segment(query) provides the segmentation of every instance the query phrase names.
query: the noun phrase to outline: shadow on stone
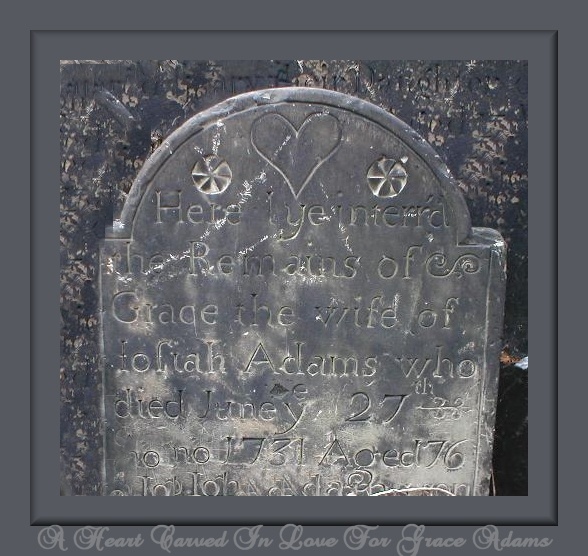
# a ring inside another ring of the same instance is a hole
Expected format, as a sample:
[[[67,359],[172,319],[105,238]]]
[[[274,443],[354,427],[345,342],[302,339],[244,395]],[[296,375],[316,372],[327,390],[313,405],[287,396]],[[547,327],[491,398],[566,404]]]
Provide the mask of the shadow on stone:
[[[494,494],[498,496],[528,496],[528,371],[515,364],[501,367],[496,420],[494,453],[493,458]]]

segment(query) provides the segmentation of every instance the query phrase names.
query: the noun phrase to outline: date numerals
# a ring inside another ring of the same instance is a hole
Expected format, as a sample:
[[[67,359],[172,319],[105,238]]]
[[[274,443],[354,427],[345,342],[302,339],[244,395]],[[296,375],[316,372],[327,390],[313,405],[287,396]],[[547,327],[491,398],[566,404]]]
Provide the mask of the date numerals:
[[[275,439],[260,437],[243,437],[239,443],[232,442],[233,438],[227,437],[227,443],[228,447],[226,459],[224,463],[239,463],[254,464],[260,459],[266,459],[269,464],[273,466],[279,466],[289,463],[301,465],[303,460],[303,454],[304,438],[285,438]]]
[[[403,394],[397,395],[389,394],[385,394],[376,401],[375,401],[367,394],[363,392],[357,392],[351,396],[350,405],[352,415],[346,418],[346,422],[363,422],[370,421],[385,424],[390,423],[398,414],[403,406],[405,400],[409,394]]]

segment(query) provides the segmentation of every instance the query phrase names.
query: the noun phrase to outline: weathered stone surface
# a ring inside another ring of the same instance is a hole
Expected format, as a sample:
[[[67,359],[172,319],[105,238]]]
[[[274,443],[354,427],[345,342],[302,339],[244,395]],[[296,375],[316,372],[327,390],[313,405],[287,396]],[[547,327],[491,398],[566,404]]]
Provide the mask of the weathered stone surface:
[[[105,495],[372,495],[409,487],[453,495],[488,495],[505,283],[505,245],[498,231],[471,227],[469,213],[459,189],[431,147],[407,125],[373,105],[348,95],[308,88],[280,88],[243,95],[198,114],[165,140],[140,172],[101,249],[100,277],[105,421]]]
[[[62,62],[60,123],[61,139],[61,306],[62,310],[61,419],[62,494],[83,495],[101,494],[103,461],[102,384],[98,304],[99,242],[114,213],[118,215],[140,168],[163,139],[187,119],[237,93],[270,87],[305,86],[344,92],[373,103],[394,114],[416,129],[436,150],[456,178],[468,204],[473,225],[496,228],[508,243],[508,271],[502,360],[511,363],[527,353],[527,65],[525,61],[272,60],[242,61],[204,61],[184,60],[95,62],[86,60]],[[518,494],[527,487],[525,476],[519,486],[512,483],[509,468],[526,469],[524,445],[513,450],[511,443],[499,442],[495,465],[508,480],[497,480],[496,495]],[[497,409],[508,415],[518,415],[520,397],[510,395],[510,389]]]

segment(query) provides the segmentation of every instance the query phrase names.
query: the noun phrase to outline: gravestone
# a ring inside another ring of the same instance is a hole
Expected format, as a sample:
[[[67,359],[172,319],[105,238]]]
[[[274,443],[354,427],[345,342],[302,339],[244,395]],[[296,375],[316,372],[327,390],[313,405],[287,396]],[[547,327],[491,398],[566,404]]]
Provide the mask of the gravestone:
[[[105,424],[105,493],[112,495],[194,495],[199,496],[298,495],[315,496],[378,495],[389,491],[422,488],[448,495],[488,495],[505,282],[505,245],[497,231],[471,227],[468,210],[456,184],[430,146],[404,123],[372,104],[340,93],[306,88],[281,88],[240,95],[194,117],[164,141],[141,169],[123,208],[101,246],[100,276]]]

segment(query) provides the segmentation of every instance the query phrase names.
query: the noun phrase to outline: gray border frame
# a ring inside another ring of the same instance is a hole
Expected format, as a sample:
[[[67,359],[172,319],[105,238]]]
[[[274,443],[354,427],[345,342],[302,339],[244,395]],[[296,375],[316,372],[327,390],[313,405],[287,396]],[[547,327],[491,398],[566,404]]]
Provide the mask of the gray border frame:
[[[266,58],[272,49],[277,57],[294,50],[298,57],[345,58],[527,58],[530,62],[530,164],[533,183],[531,225],[531,342],[534,364],[531,384],[530,497],[523,499],[483,499],[487,521],[499,524],[555,524],[556,515],[556,478],[554,434],[556,429],[555,292],[556,172],[556,35],[553,31],[503,32],[488,35],[459,32],[443,34],[436,32],[352,32],[304,34],[304,40],[293,43],[284,33],[271,32],[246,36],[240,32],[224,33],[225,40],[209,41],[210,32],[199,32],[200,42],[184,32],[149,39],[148,33],[108,35],[108,40],[78,32],[33,32],[30,41],[22,36],[30,30],[59,26],[74,19],[61,12],[41,20],[33,11],[14,26],[15,46],[32,55],[32,182],[33,204],[31,216],[32,248],[32,384],[36,393],[31,399],[34,419],[44,421],[45,427],[32,426],[32,466],[44,466],[31,482],[30,519],[26,515],[26,466],[17,466],[16,479],[8,481],[4,498],[17,506],[24,499],[25,509],[12,512],[19,520],[13,535],[24,534],[18,548],[38,548],[35,531],[22,530],[23,523],[65,522],[75,514],[79,523],[111,521],[112,511],[105,499],[69,498],[58,504],[58,407],[51,397],[58,399],[57,381],[51,370],[58,368],[58,263],[56,254],[58,233],[56,188],[42,186],[57,179],[58,148],[55,140],[58,85],[57,60],[61,58],[174,58],[182,50],[185,57]],[[556,28],[565,39],[561,70],[570,86],[562,94],[562,110],[570,116],[574,106],[582,107],[580,96],[586,77],[577,70],[570,42],[581,37],[583,18],[565,10],[561,3],[532,14],[511,4],[505,11],[495,2],[483,22],[485,26],[536,29]],[[579,371],[565,384],[566,404],[560,410],[560,420],[573,430],[572,411],[582,406],[579,398],[585,378],[571,359],[580,339],[579,331],[562,337],[562,372]],[[425,14],[420,4],[401,16],[413,26],[447,28],[478,26],[480,21],[469,3],[461,3],[461,23],[456,24],[456,15],[444,5]],[[575,143],[563,135],[561,176],[569,190],[581,156],[578,129]],[[9,345],[22,346],[26,333],[22,308],[25,284],[20,273],[12,278],[20,284],[21,297],[14,295]],[[568,490],[563,489],[559,500],[564,508],[560,532],[551,527],[545,532],[552,537],[579,537],[580,512],[572,516]],[[418,500],[402,498],[402,504],[388,503],[385,511],[401,511],[400,522],[431,523]],[[373,28],[372,12],[363,4],[361,14],[328,14],[329,26]],[[17,377],[16,393],[27,396],[26,348],[11,351],[8,368]],[[127,15],[131,26],[137,26],[137,14],[118,9],[109,13],[105,6],[91,21],[96,28],[124,26],[123,15]],[[461,519],[441,499],[429,499],[426,507],[436,522],[468,523],[480,516]],[[220,7],[218,23],[259,28],[256,12],[226,14],[226,7]],[[26,142],[25,108],[13,111],[12,138],[16,145]],[[26,425],[8,430],[6,442],[19,454],[26,453]],[[26,60],[10,59],[4,71],[27,83]],[[22,417],[21,423],[28,423],[20,396],[6,400],[10,415]],[[6,216],[7,230],[25,229],[20,211],[10,210]],[[178,27],[177,12],[157,13],[159,25]],[[307,22],[302,4],[288,22],[293,29],[303,27]],[[566,278],[566,317],[573,316],[571,273]],[[566,207],[565,227],[573,225],[576,218],[567,216],[585,205],[577,199]],[[24,207],[27,203],[27,190],[16,186],[17,199],[10,207]],[[564,458],[562,482],[573,479],[572,458]],[[355,498],[352,509],[353,522],[364,521],[363,508]],[[394,26],[399,14],[378,12],[377,20]],[[22,170],[27,168],[25,163],[13,165],[14,185],[22,184]],[[22,250],[14,254],[14,268],[28,268]],[[137,505],[127,503],[123,509],[126,515],[140,516]],[[518,527],[515,534],[541,536],[538,530]],[[158,505],[167,522],[173,521],[167,504]],[[569,431],[561,436],[569,450],[574,440]],[[564,120],[566,134],[574,126],[572,117]],[[559,541],[542,553],[561,551]],[[435,528],[432,534],[456,534],[453,527],[445,532]],[[313,5],[313,21],[319,21],[320,9]],[[297,522],[302,512],[290,512],[291,521]],[[38,391],[53,392],[43,400]],[[384,507],[375,507],[381,517]],[[456,533],[468,536],[468,529]]]
[[[549,445],[547,453],[555,455],[554,437],[543,434],[543,447],[530,443],[529,455],[533,464],[530,469],[528,497],[479,499],[475,497],[461,498],[447,504],[440,499],[430,500],[424,505],[422,499],[412,497],[390,503],[386,497],[330,500],[324,497],[309,499],[298,497],[287,500],[239,497],[228,503],[222,499],[207,499],[206,507],[196,505],[190,499],[158,500],[127,499],[122,505],[107,497],[99,500],[80,497],[68,500],[51,495],[56,476],[46,460],[34,470],[32,522],[47,525],[53,522],[81,525],[101,523],[101,516],[108,515],[108,524],[156,524],[164,518],[176,524],[282,524],[294,521],[303,524],[354,524],[360,515],[364,524],[397,524],[416,521],[427,524],[448,524],[455,520],[468,524],[554,523],[555,499],[550,483],[554,474],[553,459],[537,455]],[[128,42],[127,34],[110,32],[107,41],[101,32],[76,37],[76,48],[85,46],[95,53],[110,51],[103,45],[118,46],[125,53],[141,39],[150,38],[151,47],[143,52],[150,58],[160,40],[169,48],[172,43],[193,44],[193,52],[201,52],[215,42],[230,43],[228,38],[237,35],[241,47],[246,46],[261,57],[267,56],[268,43],[286,46],[305,44],[304,52],[323,54],[326,33],[304,32],[302,41],[301,32],[261,33],[142,33],[132,35],[133,41]],[[437,53],[440,43],[446,43],[452,59],[464,57],[464,52],[472,52],[465,59],[513,58],[530,60],[530,91],[550,91],[549,59],[553,52],[553,42],[547,33],[511,33],[489,34],[435,33]],[[383,44],[392,43],[396,58],[409,58],[408,53],[418,45],[421,51],[416,54],[434,54],[426,45],[427,33],[372,33],[351,33],[361,41],[362,48],[379,50]],[[33,36],[38,43],[32,58],[46,59],[54,46],[60,58],[71,59],[67,52],[72,34],[42,33]],[[50,452],[52,435],[45,417],[51,410],[50,399],[38,397],[33,404],[34,429],[42,432],[43,453]],[[537,400],[544,409],[554,407],[549,373],[541,373],[533,386],[531,409]],[[41,375],[33,360],[33,386],[41,392],[56,392],[55,377],[49,373]],[[39,200],[45,215],[54,203],[48,189],[40,191],[33,182],[33,201]],[[531,423],[543,431],[548,431],[552,410],[530,416]],[[547,113],[550,109],[538,95],[530,99],[530,114]],[[33,322],[44,330],[50,329],[49,320],[57,308],[49,306],[41,314],[47,321],[46,325],[36,318]],[[547,167],[551,157],[543,156],[532,169],[540,165],[543,179],[553,174]],[[42,339],[39,331],[33,338],[47,344],[41,351],[46,354],[56,350],[45,334]],[[34,114],[51,114],[51,95],[43,95],[40,100],[47,104],[46,108],[35,110]],[[48,241],[57,235],[44,234],[39,240],[48,246],[39,248],[45,254],[51,252]],[[56,157],[47,161],[43,176],[54,172]],[[532,72],[532,59],[540,56],[542,72]],[[349,34],[330,32],[329,46],[338,37],[342,38]],[[41,65],[49,80],[53,65],[47,62]],[[502,55],[491,54],[497,44],[505,47]],[[535,357],[543,361],[554,360],[546,353]],[[553,124],[549,119],[541,119],[532,125]],[[551,342],[544,340],[540,343],[546,352]],[[550,214],[540,214],[542,223],[548,221]],[[40,299],[48,301],[59,297],[45,295]],[[41,412],[37,409],[42,402],[49,406]],[[552,138],[555,134],[546,129],[543,135]],[[48,276],[50,265],[42,265]],[[51,144],[48,137],[42,144]],[[38,264],[35,254],[33,268]],[[550,190],[546,182],[544,191]],[[136,58],[131,54],[124,58]],[[533,134],[530,143],[533,150]]]

